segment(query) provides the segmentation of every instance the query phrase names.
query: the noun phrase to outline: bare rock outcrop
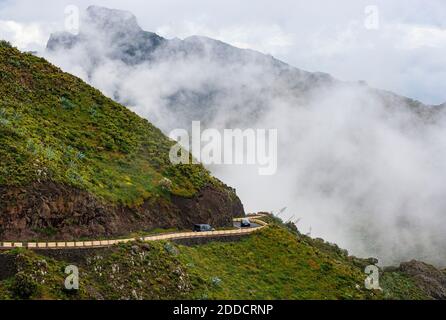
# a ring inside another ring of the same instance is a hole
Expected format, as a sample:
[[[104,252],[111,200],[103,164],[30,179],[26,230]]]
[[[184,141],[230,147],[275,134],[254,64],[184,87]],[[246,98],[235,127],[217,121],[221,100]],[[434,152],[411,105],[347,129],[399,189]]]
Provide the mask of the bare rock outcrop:
[[[228,188],[209,186],[205,187],[195,197],[187,198],[172,195],[170,200],[160,197],[149,198],[141,207],[131,207],[110,204],[86,192],[72,187],[51,182],[32,184],[26,187],[0,187],[0,240],[22,241],[38,239],[55,239],[68,240],[79,239],[83,237],[93,238],[126,235],[133,232],[158,228],[169,228],[190,229],[194,223],[208,223],[217,227],[231,226],[233,217],[244,215],[243,205],[232,189]]]
[[[438,269],[433,266],[423,262],[413,260],[409,262],[401,263],[400,267],[400,271],[411,277],[419,288],[425,292],[428,295],[434,299],[446,300],[446,273]]]

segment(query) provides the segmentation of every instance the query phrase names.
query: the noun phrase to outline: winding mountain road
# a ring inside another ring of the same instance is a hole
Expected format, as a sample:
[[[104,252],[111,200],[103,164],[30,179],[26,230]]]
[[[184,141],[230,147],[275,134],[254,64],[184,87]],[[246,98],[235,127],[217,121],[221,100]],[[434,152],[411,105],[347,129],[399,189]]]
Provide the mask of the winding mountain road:
[[[231,230],[226,230],[202,232],[179,232],[175,233],[151,235],[149,236],[124,239],[102,240],[76,241],[62,241],[40,242],[0,242],[0,250],[6,250],[16,248],[26,248],[35,250],[52,249],[58,250],[69,249],[96,248],[100,248],[109,247],[121,243],[125,243],[135,241],[150,241],[173,240],[181,239],[204,238],[210,238],[221,237],[250,234],[267,226],[268,224],[260,219],[263,215],[248,216],[252,224],[250,228],[242,228]],[[238,226],[243,218],[234,219],[234,225]]]

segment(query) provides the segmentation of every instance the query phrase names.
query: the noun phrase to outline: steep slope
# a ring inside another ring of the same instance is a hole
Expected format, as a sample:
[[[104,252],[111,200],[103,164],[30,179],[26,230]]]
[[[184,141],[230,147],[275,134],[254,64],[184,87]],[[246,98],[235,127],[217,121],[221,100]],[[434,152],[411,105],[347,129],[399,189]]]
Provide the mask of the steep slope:
[[[200,165],[171,165],[169,158],[169,149],[174,144],[155,127],[126,108],[110,100],[78,78],[63,72],[41,58],[19,52],[5,42],[0,42],[0,239],[23,240],[47,237],[70,239],[83,237],[115,235],[157,227],[167,227],[190,228],[192,223],[208,222],[218,226],[231,225],[232,217],[244,214],[242,205],[233,190],[214,178]]]

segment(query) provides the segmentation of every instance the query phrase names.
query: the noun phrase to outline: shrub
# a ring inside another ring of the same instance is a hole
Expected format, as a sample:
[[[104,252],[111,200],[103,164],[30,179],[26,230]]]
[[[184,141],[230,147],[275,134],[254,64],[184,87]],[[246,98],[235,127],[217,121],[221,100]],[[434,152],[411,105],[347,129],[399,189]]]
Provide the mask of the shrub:
[[[172,187],[172,182],[171,180],[167,178],[164,178],[160,180],[159,184],[162,189],[166,191],[171,191]]]
[[[211,278],[211,283],[215,286],[220,286],[222,282],[222,280],[218,277],[215,276]]]
[[[31,275],[25,272],[22,271],[17,273],[14,279],[14,281],[12,285],[12,293],[21,299],[28,299],[35,295],[38,291],[38,286],[37,282],[33,279]]]
[[[68,99],[64,97],[61,97],[60,99],[62,107],[65,109],[67,109],[71,110],[75,108],[77,106]]]
[[[12,48],[12,47],[11,43],[5,40],[0,40],[0,48]]]

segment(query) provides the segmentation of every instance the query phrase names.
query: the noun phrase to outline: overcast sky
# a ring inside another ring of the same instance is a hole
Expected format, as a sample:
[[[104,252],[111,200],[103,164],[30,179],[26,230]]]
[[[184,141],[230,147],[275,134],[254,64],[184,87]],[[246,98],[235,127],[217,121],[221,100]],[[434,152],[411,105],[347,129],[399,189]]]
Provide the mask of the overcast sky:
[[[438,104],[446,102],[446,14],[446,0],[398,0],[386,1],[340,0],[336,1],[324,0],[303,1],[297,0],[264,0],[246,1],[230,0],[220,1],[198,0],[165,0],[161,1],[133,0],[87,0],[38,0],[0,0],[0,38],[7,39],[23,50],[42,50],[51,32],[64,29],[64,8],[71,3],[84,9],[92,4],[128,10],[134,13],[143,29],[156,32],[168,38],[177,37],[183,38],[195,34],[213,37],[239,47],[255,49],[272,55],[294,66],[311,71],[327,72],[342,80],[365,80],[372,86],[393,91],[422,101],[429,104]],[[379,16],[374,15],[374,9],[367,9],[369,5],[376,6]]]

